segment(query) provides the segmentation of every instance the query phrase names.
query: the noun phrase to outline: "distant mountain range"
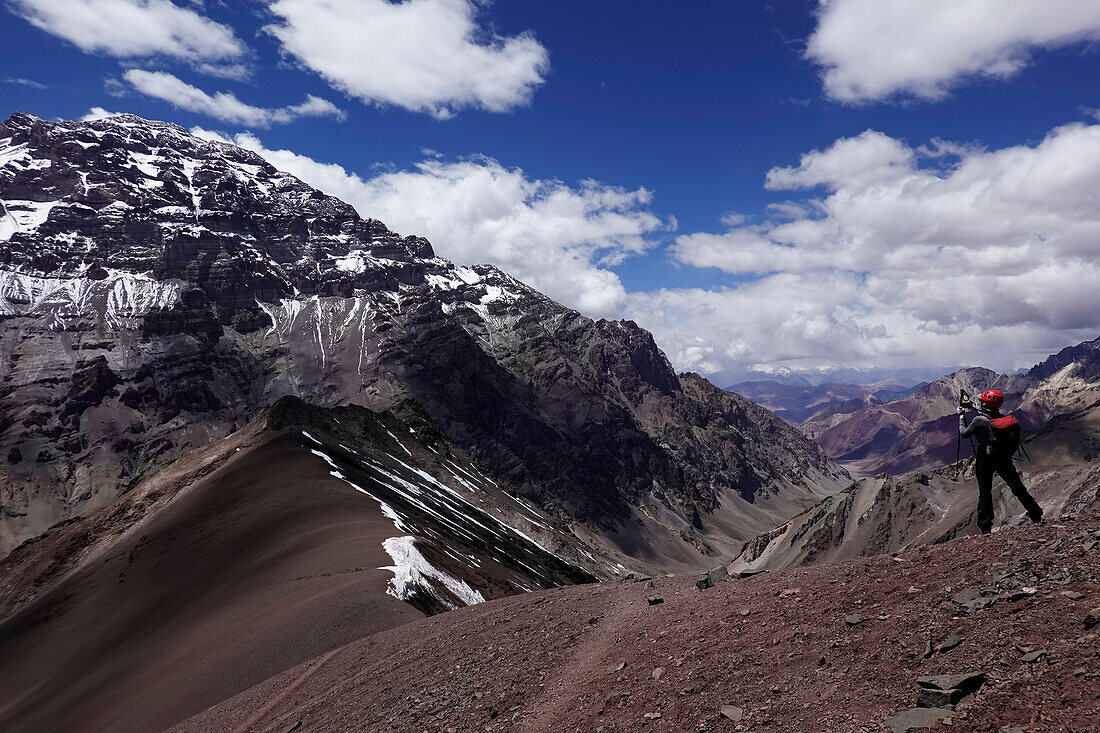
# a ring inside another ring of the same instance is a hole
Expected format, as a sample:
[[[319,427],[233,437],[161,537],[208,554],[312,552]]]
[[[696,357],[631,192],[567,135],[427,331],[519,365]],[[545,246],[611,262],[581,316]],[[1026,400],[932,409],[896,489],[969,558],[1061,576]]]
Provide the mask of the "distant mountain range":
[[[963,368],[929,382],[908,386],[893,380],[870,384],[823,383],[812,387],[773,380],[753,381],[732,385],[727,388],[769,409],[819,443],[831,457],[858,473],[868,475],[933,469],[956,460],[956,410],[961,390],[965,390],[974,398],[986,389],[995,388],[1006,394],[1006,408],[1033,430],[1053,416],[1085,407],[1099,390],[1100,338],[1061,350],[1030,369],[1014,374],[1002,374],[980,367]]]
[[[933,543],[976,532],[974,517],[977,495],[969,442],[962,443],[962,460],[955,464],[958,447],[956,407],[960,388],[974,395],[993,387],[1006,394],[1006,409],[1026,425],[1025,446],[1030,459],[1017,464],[1029,488],[1051,520],[1069,520],[1100,499],[1100,338],[1061,350],[1023,374],[1011,376],[976,368],[961,370],[929,384],[903,399],[869,405],[849,413],[810,417],[801,426],[837,458],[873,478],[865,478],[748,544],[731,567],[737,571],[782,567],[898,551],[913,545]],[[1027,522],[1020,505],[998,479],[994,487],[996,519],[1001,526]]]
[[[828,383],[855,385],[880,383],[910,385],[932,381],[946,371],[953,371],[961,367],[942,369],[927,367],[897,368],[842,368],[832,367],[808,370],[785,367],[760,368],[723,372],[711,377],[720,383],[731,385],[727,388],[737,392],[735,385],[753,382],[774,382],[788,386],[815,387]]]
[[[794,384],[773,380],[761,380],[740,383],[729,386],[727,390],[741,395],[767,408],[791,424],[798,425],[812,418],[820,420],[836,414],[849,414],[863,407],[897,399],[907,396],[921,387],[924,383],[911,386],[895,380],[886,380],[871,384],[848,384],[824,382],[814,386]]]
[[[870,404],[844,414],[810,416],[800,424],[801,429],[820,444],[832,456],[862,474],[893,473],[931,469],[955,461],[958,448],[956,439],[957,421],[955,414],[961,388],[975,398],[986,389],[995,388],[1005,394],[1006,409],[1021,420],[1026,429],[1035,429],[1054,416],[1084,408],[1100,396],[1100,338],[1061,351],[1021,375],[1007,375],[980,368],[963,369],[928,384],[908,396],[879,404]]]

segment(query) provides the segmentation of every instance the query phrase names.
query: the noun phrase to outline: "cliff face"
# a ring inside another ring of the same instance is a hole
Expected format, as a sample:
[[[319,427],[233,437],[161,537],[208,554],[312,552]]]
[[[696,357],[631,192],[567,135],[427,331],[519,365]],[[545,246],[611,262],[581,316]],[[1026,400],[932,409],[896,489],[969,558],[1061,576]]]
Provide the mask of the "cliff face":
[[[0,443],[3,477],[0,552],[66,517],[88,513],[187,451],[233,432],[284,394],[322,405],[356,404],[380,410],[402,399],[415,400],[455,443],[564,524],[654,566],[704,564],[846,483],[846,476],[819,448],[766,411],[693,375],[677,375],[647,332],[630,322],[594,321],[566,308],[491,266],[461,267],[435,256],[426,239],[401,236],[235,146],[198,139],[177,126],[123,116],[92,123],[50,122],[17,113],[0,126]]]

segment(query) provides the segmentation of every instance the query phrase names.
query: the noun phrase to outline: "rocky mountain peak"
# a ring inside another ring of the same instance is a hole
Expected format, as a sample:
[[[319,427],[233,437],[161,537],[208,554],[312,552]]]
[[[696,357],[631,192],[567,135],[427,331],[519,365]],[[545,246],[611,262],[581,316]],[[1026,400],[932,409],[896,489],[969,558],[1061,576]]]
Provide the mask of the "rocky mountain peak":
[[[221,322],[228,324],[239,313],[259,315],[255,302],[302,294],[350,294],[357,288],[372,287],[377,279],[399,277],[395,264],[435,258],[430,245],[424,238],[399,236],[374,219],[362,219],[351,206],[278,170],[254,153],[226,143],[202,139],[176,125],[124,115],[91,122],[51,122],[18,112],[0,126],[0,241],[6,241],[0,264],[26,275],[55,277],[94,275],[104,280],[109,272],[149,276],[158,281],[183,280],[206,291]]]
[[[732,553],[767,523],[805,508],[849,481],[816,445],[763,409],[694,375],[678,375],[647,331],[630,321],[595,321],[561,305],[490,265],[460,266],[436,256],[426,239],[401,235],[236,146],[202,139],[177,126],[124,115],[93,122],[52,122],[17,113],[0,126],[0,381],[0,455],[8,455],[0,551],[59,520],[89,512],[189,450],[224,437],[287,394],[324,407],[358,405],[382,412],[396,403],[416,404],[447,438],[565,526],[575,526],[604,555],[663,569],[710,564],[713,556]]]
[[[1052,376],[1062,369],[1071,364],[1096,361],[1100,356],[1100,336],[1098,338],[1065,348],[1032,367],[1027,373],[1028,377],[1035,380],[1041,380]]]

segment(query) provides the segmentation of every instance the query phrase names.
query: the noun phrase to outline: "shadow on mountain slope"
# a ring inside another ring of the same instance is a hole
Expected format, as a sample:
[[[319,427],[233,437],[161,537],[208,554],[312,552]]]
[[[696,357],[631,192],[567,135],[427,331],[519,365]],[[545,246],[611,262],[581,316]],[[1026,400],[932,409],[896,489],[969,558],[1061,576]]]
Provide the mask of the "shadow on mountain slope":
[[[452,449],[430,423],[418,422],[418,433],[392,414],[376,414],[362,408],[319,409],[286,397],[244,430],[190,454],[100,513],[63,525],[17,549],[0,564],[0,726],[7,731],[156,731],[300,662],[361,637],[433,613],[516,592],[595,580],[593,576],[545,551],[511,524],[550,538],[541,515],[509,499],[464,455]]]

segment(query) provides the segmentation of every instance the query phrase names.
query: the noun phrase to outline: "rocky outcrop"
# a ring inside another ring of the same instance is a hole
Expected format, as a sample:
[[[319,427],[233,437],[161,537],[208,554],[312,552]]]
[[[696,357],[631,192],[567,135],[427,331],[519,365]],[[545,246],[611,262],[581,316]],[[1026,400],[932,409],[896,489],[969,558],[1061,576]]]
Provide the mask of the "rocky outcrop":
[[[184,453],[238,429],[284,394],[322,405],[356,404],[379,410],[403,400],[414,400],[448,437],[530,500],[607,552],[652,568],[705,567],[740,548],[740,542],[846,484],[848,478],[818,447],[760,407],[717,389],[696,375],[677,375],[648,333],[631,322],[594,321],[562,306],[491,266],[461,267],[435,256],[426,239],[398,235],[234,145],[202,140],[176,126],[123,115],[92,123],[50,122],[17,113],[0,126],[0,199],[5,206],[0,282],[0,456],[20,456],[4,468],[0,551],[60,520],[90,512]]]
[[[1082,362],[1097,362],[1096,356],[1100,356],[1100,337],[1077,345],[1065,348],[1036,365],[1027,372],[1027,376],[1031,379],[1039,381],[1049,378],[1071,364]]]

